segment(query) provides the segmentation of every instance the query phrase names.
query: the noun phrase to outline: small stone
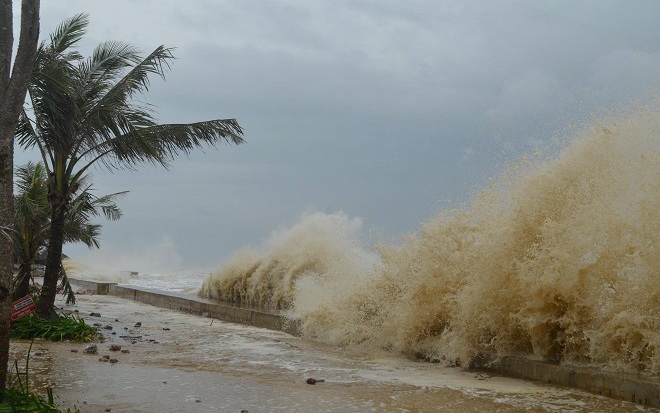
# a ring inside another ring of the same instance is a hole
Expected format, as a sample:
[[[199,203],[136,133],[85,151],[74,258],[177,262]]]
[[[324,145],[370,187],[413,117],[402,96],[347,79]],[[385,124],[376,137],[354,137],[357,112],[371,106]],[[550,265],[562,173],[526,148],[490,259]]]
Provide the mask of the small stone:
[[[163,381],[163,384],[166,384],[167,382],[168,381]]]
[[[78,349],[71,349],[71,352],[74,353],[78,353]]]
[[[248,413],[250,412],[246,409],[242,409],[240,413]]]
[[[317,383],[320,383],[326,381],[322,379],[318,380],[313,378],[308,378],[306,381],[307,384],[314,385]]]
[[[121,350],[121,352],[125,354],[131,353],[130,352],[130,350],[126,349]]]
[[[163,327],[164,332],[165,331],[169,331],[171,329],[167,327]]]
[[[109,349],[111,351],[119,351],[121,350],[121,346],[116,344],[112,344]]]
[[[116,332],[113,331],[111,334],[112,335],[116,335]]]
[[[119,320],[117,319],[114,320],[115,322],[119,322]]]
[[[113,364],[118,362],[118,359],[114,358],[112,358],[108,361],[111,363],[113,363]]]
[[[100,327],[103,325],[100,323],[93,323],[93,326],[96,327]]]
[[[91,317],[101,317],[101,314],[100,313],[93,312],[89,314]]]
[[[106,407],[105,412],[111,412],[111,408],[107,408]]]
[[[135,327],[141,327],[142,323],[141,322],[137,322],[134,326]]]
[[[201,403],[201,400],[199,399],[195,399],[196,404],[197,403]]]
[[[104,355],[102,358],[107,361],[108,360],[110,359],[110,356],[108,355]]]
[[[98,361],[101,362],[108,362],[108,359],[107,359],[103,357],[101,358],[99,358]]]
[[[103,327],[105,330],[111,330],[114,328],[110,325],[107,325]]]
[[[87,346],[86,346],[84,350],[82,351],[86,354],[97,354],[98,352],[98,348],[96,344],[91,344]]]

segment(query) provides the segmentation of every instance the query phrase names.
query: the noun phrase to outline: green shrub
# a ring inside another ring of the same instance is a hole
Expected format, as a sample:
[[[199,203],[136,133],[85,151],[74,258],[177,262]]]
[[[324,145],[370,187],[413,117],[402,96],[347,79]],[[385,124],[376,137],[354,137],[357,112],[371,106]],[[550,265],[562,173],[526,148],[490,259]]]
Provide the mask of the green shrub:
[[[77,341],[90,341],[96,338],[98,334],[94,328],[86,324],[83,319],[65,315],[56,315],[50,319],[41,318],[34,315],[29,315],[12,322],[11,327],[11,338],[24,339],[42,338],[54,341],[72,340]]]

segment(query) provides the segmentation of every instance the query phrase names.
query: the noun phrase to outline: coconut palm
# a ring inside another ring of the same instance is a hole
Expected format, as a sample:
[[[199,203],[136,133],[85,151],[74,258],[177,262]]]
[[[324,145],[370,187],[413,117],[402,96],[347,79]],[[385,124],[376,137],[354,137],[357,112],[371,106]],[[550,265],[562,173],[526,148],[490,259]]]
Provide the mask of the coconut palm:
[[[42,163],[29,163],[15,169],[15,185],[17,193],[14,197],[15,213],[14,236],[15,260],[19,265],[19,273],[14,279],[14,299],[20,298],[28,293],[32,267],[40,250],[44,245],[48,235],[50,212],[50,208],[47,198],[47,183],[45,169]]]
[[[43,164],[30,162],[16,169],[15,221],[14,243],[19,265],[19,271],[14,281],[15,298],[20,298],[28,293],[32,276],[31,269],[39,254],[46,246],[50,227],[50,208],[48,197],[46,170]],[[64,227],[64,242],[82,242],[90,248],[98,248],[101,225],[91,223],[92,219],[102,214],[109,220],[118,220],[122,214],[115,202],[116,198],[127,192],[120,192],[100,197],[95,196],[92,192],[89,175],[81,177],[78,191],[73,194],[73,199],[67,212]],[[66,277],[65,269],[60,265],[59,277],[68,302],[75,302],[75,297]]]
[[[144,58],[131,44],[113,41],[103,42],[95,48],[90,58],[84,58],[73,49],[82,37],[88,24],[88,15],[80,14],[62,23],[50,37],[50,41],[40,45],[28,93],[30,103],[20,118],[17,130],[17,142],[24,148],[38,147],[49,175],[49,189],[48,200],[51,206],[51,223],[42,293],[37,311],[40,316],[48,316],[54,303],[57,277],[60,268],[65,216],[81,178],[92,165],[102,165],[109,169],[122,168],[132,169],[137,165],[147,163],[165,166],[178,154],[187,153],[205,144],[212,145],[222,142],[237,144],[243,143],[243,132],[236,119],[219,119],[187,124],[157,124],[152,107],[136,98],[150,88],[149,75],[162,77],[173,59],[172,50],[161,45]]]

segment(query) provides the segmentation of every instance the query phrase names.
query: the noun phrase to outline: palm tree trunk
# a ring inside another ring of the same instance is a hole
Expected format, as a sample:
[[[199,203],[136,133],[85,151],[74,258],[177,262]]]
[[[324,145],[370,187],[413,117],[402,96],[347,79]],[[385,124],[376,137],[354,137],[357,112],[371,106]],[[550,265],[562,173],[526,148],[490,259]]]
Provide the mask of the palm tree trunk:
[[[39,0],[22,0],[21,5],[21,28],[18,47],[12,71],[11,64],[14,43],[13,32],[13,2],[9,0],[0,0],[0,25],[2,32],[0,39],[0,401],[2,401],[6,380],[9,350],[10,309],[12,297],[11,290],[13,278],[13,243],[4,233],[1,228],[12,228],[14,219],[13,196],[13,152],[14,134],[27,89],[35,59],[39,30]]]
[[[57,291],[57,286],[62,259],[62,253],[64,238],[65,206],[64,202],[60,200],[59,202],[56,201],[51,204],[51,219],[49,239],[47,251],[44,280],[37,308],[37,314],[44,318],[49,318],[52,314]]]
[[[2,392],[5,388],[9,351],[10,309],[12,298],[11,292],[13,277],[13,243],[5,229],[12,228],[14,219],[13,198],[13,145],[8,144],[8,140],[13,144],[13,128],[8,131],[3,122],[0,126],[0,402],[3,396]],[[5,139],[11,136],[12,139]]]
[[[22,262],[20,265],[19,272],[17,276],[18,284],[14,292],[14,299],[19,299],[27,295],[29,292],[30,281],[32,277],[32,264],[28,262]]]

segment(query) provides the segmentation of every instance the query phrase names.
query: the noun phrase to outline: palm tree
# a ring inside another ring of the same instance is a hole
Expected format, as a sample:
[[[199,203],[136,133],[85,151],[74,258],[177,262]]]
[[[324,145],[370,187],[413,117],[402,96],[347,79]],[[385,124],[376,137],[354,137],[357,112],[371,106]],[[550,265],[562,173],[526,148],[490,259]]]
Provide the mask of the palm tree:
[[[47,185],[45,169],[42,163],[29,163],[21,167],[16,168],[15,185],[18,193],[14,196],[15,213],[14,242],[16,261],[19,265],[19,271],[14,280],[14,299],[22,297],[28,293],[31,277],[32,267],[40,250],[44,245],[48,235],[50,211],[50,206],[47,200]]]
[[[17,193],[14,198],[15,208],[15,220],[14,243],[19,265],[19,271],[14,281],[15,298],[21,298],[29,292],[32,266],[47,243],[50,226],[50,206],[48,200],[48,191],[45,164],[30,162],[16,169],[16,185]],[[79,190],[75,193],[70,207],[67,212],[64,227],[64,242],[82,242],[90,248],[99,248],[100,225],[91,223],[91,219],[102,214],[109,220],[119,220],[122,214],[115,202],[116,198],[127,192],[120,192],[100,197],[95,196],[92,192],[89,174],[80,179]],[[59,274],[68,302],[75,302],[75,297],[66,277],[66,273],[61,265]]]
[[[169,161],[180,153],[187,153],[205,144],[214,145],[220,142],[239,144],[243,142],[243,130],[235,119],[219,119],[187,124],[157,124],[152,107],[135,98],[149,89],[149,75],[163,76],[173,58],[172,50],[161,45],[143,59],[134,46],[122,42],[108,41],[97,46],[90,57],[85,59],[73,48],[83,36],[88,23],[88,15],[80,14],[62,23],[50,37],[50,41],[40,45],[30,85],[28,89],[30,108],[24,110],[17,128],[17,142],[24,147],[38,147],[49,174],[49,202],[51,206],[51,224],[42,294],[37,310],[38,314],[45,317],[52,311],[56,290],[56,282],[61,260],[65,215],[80,179],[92,165],[101,164],[109,169],[134,167],[139,164],[149,163],[167,167]]]

